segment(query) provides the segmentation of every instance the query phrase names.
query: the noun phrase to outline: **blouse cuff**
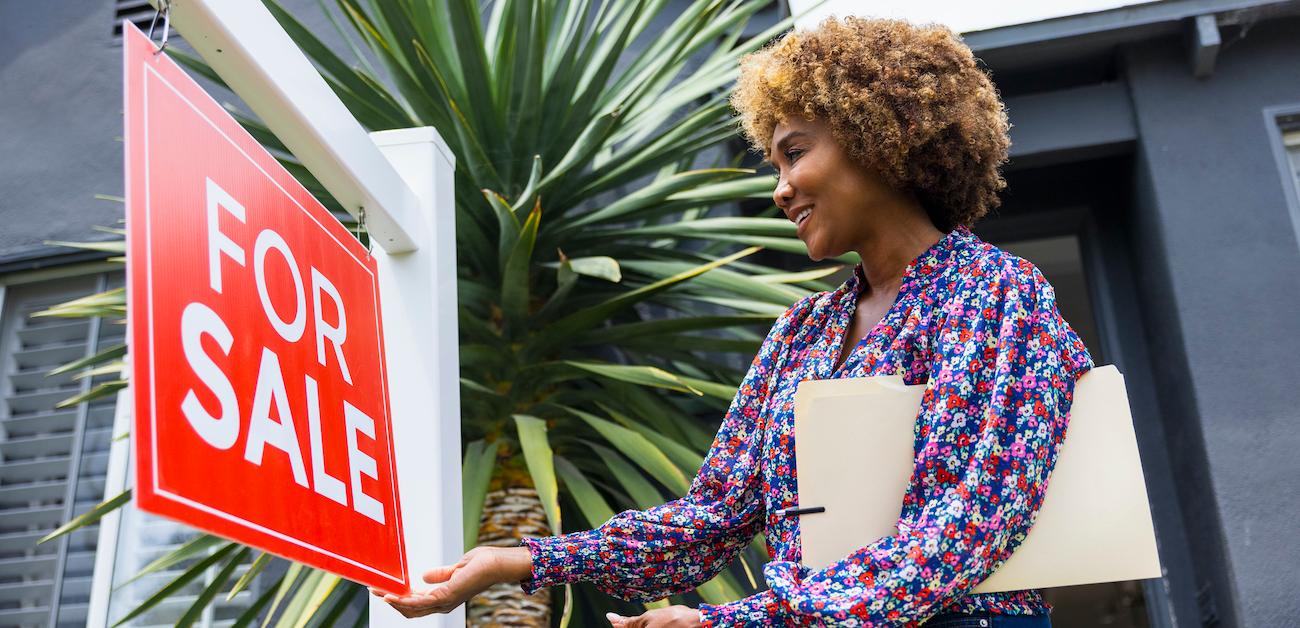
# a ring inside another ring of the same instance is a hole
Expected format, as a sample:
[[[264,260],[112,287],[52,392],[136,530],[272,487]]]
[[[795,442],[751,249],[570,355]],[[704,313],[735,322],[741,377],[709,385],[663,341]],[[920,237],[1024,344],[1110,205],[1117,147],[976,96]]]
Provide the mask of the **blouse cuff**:
[[[599,568],[600,540],[599,529],[558,536],[542,537],[524,537],[519,544],[529,548],[532,559],[532,569],[531,578],[519,582],[523,591],[529,595],[542,588],[586,579]]]
[[[702,626],[711,628],[732,627],[761,627],[786,625],[775,620],[782,615],[781,604],[773,592],[769,589],[734,602],[720,605],[702,604],[698,608]]]

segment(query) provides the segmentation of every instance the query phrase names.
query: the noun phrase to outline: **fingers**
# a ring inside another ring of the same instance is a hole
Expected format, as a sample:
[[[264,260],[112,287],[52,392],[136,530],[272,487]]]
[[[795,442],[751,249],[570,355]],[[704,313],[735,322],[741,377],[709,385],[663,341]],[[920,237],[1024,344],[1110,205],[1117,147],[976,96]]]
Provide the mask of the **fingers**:
[[[392,607],[406,617],[418,617],[434,613],[447,613],[456,609],[463,600],[459,597],[464,597],[452,589],[461,590],[463,586],[451,587],[449,582],[456,571],[470,563],[470,555],[465,555],[457,564],[432,568],[423,574],[423,580],[436,586],[425,592],[413,592],[402,595],[396,594],[373,587],[369,588],[371,594],[381,598]]]
[[[386,601],[391,600],[401,601],[401,603],[410,604],[425,595],[414,591],[405,595],[397,594],[373,587],[369,587],[369,590],[372,595],[385,599]]]
[[[624,617],[612,612],[606,612],[606,618],[610,623],[613,628],[644,628],[647,624],[647,619],[645,615],[641,615],[629,617]]]
[[[386,598],[385,601],[393,608],[407,618],[420,617],[435,613],[444,613],[449,612],[455,608],[442,605],[405,604],[400,600],[391,600]]]
[[[435,567],[425,572],[423,576],[424,581],[431,584],[443,582],[447,581],[455,571],[465,566],[470,562],[473,551],[462,556],[456,564],[445,566]]]
[[[390,606],[406,618],[412,618],[421,617],[438,612],[435,608],[431,608],[415,607],[398,605],[390,602]]]
[[[445,605],[452,601],[452,596],[449,587],[445,586],[439,586],[422,593],[414,594],[410,596],[393,596],[398,599],[399,603],[420,605],[422,606]]]
[[[452,573],[462,565],[458,564],[457,565],[436,567],[425,572],[423,576],[424,581],[431,584],[445,582],[451,577]]]
[[[410,618],[423,616],[434,613],[445,613],[450,612],[459,606],[459,602],[454,602],[448,592],[446,587],[438,587],[423,593],[416,592],[406,595],[398,595],[371,587],[371,594],[381,598],[393,608],[406,617]]]
[[[384,596],[384,601],[388,603],[392,608],[408,618],[423,616],[435,612],[433,607],[421,605],[416,605],[405,602],[400,598],[389,594]]]

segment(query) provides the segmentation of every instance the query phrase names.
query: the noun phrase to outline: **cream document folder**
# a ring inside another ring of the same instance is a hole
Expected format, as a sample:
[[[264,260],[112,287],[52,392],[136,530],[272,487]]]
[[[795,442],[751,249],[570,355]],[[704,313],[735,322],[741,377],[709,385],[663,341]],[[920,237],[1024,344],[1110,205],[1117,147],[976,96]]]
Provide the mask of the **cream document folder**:
[[[1066,435],[1042,505],[1027,538],[1002,565],[973,591],[992,592],[1160,577],[1161,572],[1136,440],[1122,375],[1112,365],[1091,370],[1078,380]],[[800,515],[803,564],[819,570],[884,536],[896,535],[902,499],[910,480],[914,457],[914,427],[925,386],[905,386],[899,376],[801,381],[795,399],[796,459],[800,508],[824,507],[826,511]]]

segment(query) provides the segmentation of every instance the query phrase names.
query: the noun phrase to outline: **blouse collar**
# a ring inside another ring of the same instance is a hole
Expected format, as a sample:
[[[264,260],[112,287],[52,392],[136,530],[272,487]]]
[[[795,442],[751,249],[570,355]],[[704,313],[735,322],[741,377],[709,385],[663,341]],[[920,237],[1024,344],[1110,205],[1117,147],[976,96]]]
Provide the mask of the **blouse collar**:
[[[982,241],[965,227],[959,227],[945,235],[909,263],[905,268],[897,299],[882,321],[888,320],[892,313],[907,296],[918,293],[949,268],[963,266],[979,249]],[[848,349],[852,351],[838,371],[833,366],[843,341],[843,335],[848,331],[861,289],[867,282],[860,262],[848,280],[831,297],[828,324],[831,333],[822,334],[818,342],[818,352],[824,359],[814,361],[813,374],[816,379],[827,379],[837,372],[844,375],[860,372],[858,341]]]

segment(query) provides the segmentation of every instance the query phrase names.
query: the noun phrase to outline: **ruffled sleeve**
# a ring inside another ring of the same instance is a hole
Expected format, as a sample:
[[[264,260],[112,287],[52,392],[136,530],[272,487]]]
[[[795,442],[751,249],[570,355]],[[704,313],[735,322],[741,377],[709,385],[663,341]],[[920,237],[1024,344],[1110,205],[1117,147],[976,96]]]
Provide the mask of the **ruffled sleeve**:
[[[762,530],[765,510],[760,472],[762,439],[766,424],[766,403],[792,337],[813,298],[807,297],[789,309],[773,325],[737,391],[702,466],[683,498],[642,511],[624,510],[594,530],[549,537],[523,539],[533,555],[533,574],[520,585],[530,594],[540,587],[588,580],[608,595],[632,601],[652,601],[691,589],[713,578]]]
[[[763,570],[770,589],[730,604],[701,606],[705,626],[904,625],[922,621],[941,610],[945,604],[967,593],[997,568],[1025,538],[1042,499],[1065,432],[1076,378],[1092,366],[1082,342],[1059,315],[1053,290],[1035,267],[1019,260],[1009,260],[1002,266],[971,277],[944,311],[937,336],[936,354],[918,418],[918,458],[913,480],[905,499],[918,506],[919,516],[900,522],[900,533],[880,539],[822,570],[812,570],[790,561],[772,561]]]

